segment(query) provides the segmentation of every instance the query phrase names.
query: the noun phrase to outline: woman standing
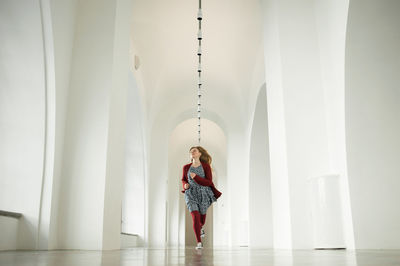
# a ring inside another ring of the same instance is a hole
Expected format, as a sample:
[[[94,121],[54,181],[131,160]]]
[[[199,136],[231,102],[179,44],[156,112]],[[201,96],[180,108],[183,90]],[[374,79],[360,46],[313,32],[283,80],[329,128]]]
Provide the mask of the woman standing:
[[[193,222],[193,227],[197,242],[196,249],[201,249],[203,246],[201,239],[205,234],[202,227],[204,226],[208,207],[220,197],[222,193],[216,189],[212,181],[211,163],[212,159],[206,150],[200,146],[191,147],[189,151],[191,158],[191,163],[184,165],[182,180],[183,188],[182,193],[184,193],[186,205],[191,214]]]

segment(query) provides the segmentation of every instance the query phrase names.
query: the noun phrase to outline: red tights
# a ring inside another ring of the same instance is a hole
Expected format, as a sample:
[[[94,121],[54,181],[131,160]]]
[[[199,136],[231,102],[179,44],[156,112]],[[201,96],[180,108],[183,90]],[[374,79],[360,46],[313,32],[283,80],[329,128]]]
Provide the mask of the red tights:
[[[200,232],[201,228],[205,223],[206,218],[206,214],[200,214],[198,210],[191,212],[191,214],[193,222],[193,227],[197,241],[197,242],[201,242]]]

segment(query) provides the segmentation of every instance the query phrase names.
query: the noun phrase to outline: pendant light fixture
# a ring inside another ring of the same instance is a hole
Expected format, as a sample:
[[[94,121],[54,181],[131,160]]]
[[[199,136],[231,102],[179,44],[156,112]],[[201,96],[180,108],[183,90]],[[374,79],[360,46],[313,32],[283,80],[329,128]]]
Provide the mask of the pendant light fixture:
[[[201,27],[202,17],[201,0],[199,0],[199,7],[197,15],[198,25],[198,32],[197,36],[198,44],[198,48],[197,52],[198,58],[198,66],[197,70],[198,74],[198,90],[197,97],[198,95],[197,108],[198,128],[198,142],[200,146],[201,136],[201,95],[202,97],[201,90],[202,83],[201,80],[201,75],[202,71],[201,62],[202,51],[201,47],[202,37],[202,31]]]

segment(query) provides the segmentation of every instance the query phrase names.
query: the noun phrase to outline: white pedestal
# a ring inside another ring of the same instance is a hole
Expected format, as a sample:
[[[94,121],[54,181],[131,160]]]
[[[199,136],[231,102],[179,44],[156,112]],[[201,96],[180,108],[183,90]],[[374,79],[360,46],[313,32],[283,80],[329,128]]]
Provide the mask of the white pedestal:
[[[0,209],[0,251],[7,250],[17,250],[17,245],[18,229],[19,219],[22,215],[18,213],[9,212],[1,211]]]
[[[121,249],[128,248],[138,247],[142,246],[140,239],[141,238],[137,235],[131,234],[121,233]]]

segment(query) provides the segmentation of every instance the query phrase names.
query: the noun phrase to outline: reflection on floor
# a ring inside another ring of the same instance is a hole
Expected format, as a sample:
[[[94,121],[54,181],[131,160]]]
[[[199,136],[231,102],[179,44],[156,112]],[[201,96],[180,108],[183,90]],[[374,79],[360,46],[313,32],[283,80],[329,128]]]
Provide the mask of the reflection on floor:
[[[4,251],[0,252],[0,266],[11,266],[34,265],[39,266],[70,266],[74,265],[79,266],[104,265],[133,265],[137,266],[158,265],[239,265],[298,266],[296,265],[319,266],[365,266],[363,265],[389,266],[400,265],[400,250],[297,250],[293,251],[287,250],[256,249],[246,248],[205,248],[201,250],[196,250],[192,247],[185,248],[138,248],[110,251],[91,251],[69,250],[45,251]]]

